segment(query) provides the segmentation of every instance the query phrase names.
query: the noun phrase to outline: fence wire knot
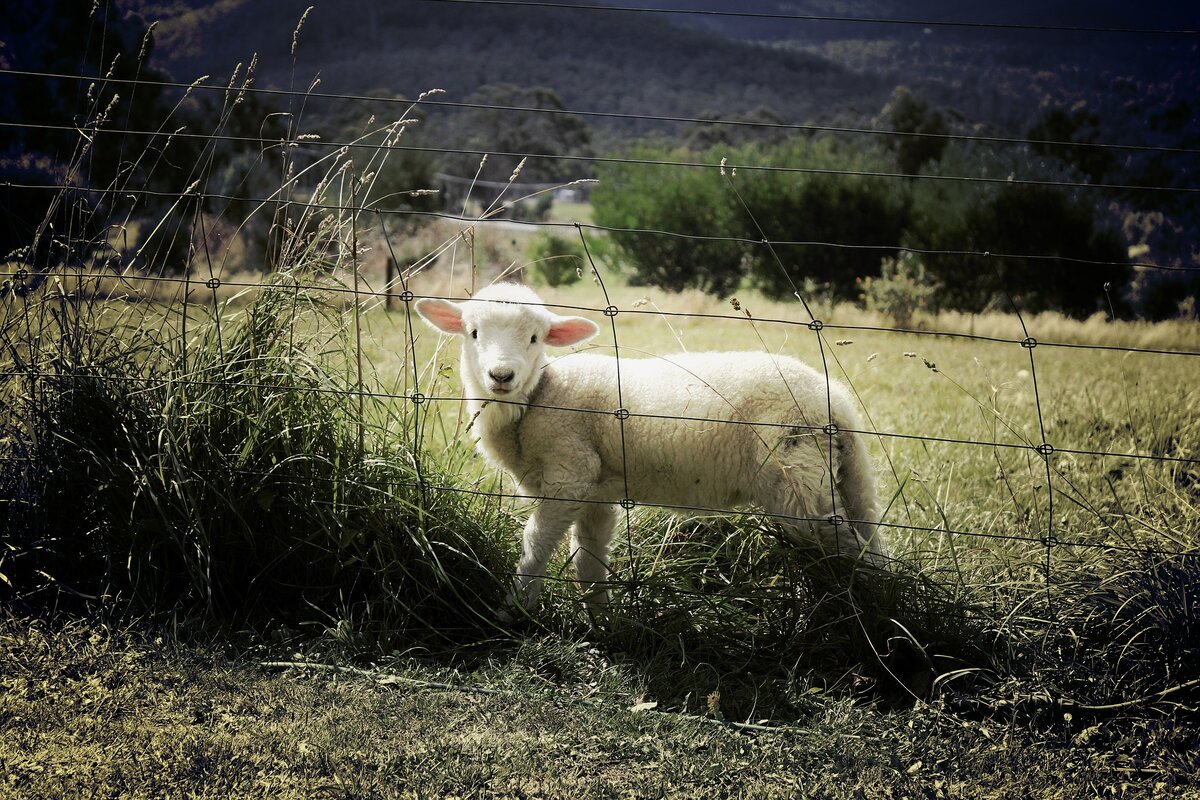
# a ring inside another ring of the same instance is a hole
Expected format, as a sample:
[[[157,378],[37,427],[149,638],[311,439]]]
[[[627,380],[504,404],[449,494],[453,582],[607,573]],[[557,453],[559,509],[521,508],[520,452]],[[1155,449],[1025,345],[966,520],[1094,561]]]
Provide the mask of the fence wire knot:
[[[22,267],[17,269],[13,276],[13,277],[16,282],[24,282],[30,277],[30,273],[28,269]]]
[[[841,515],[833,514],[828,517],[827,520],[829,523],[835,527],[839,527],[845,523],[845,519]]]
[[[820,320],[815,319],[810,322],[807,325],[811,330],[816,331],[821,331],[824,327],[824,323]]]
[[[1041,543],[1045,546],[1050,547],[1055,546],[1059,544],[1059,540],[1054,534],[1049,534],[1041,538]]]
[[[604,315],[610,317],[615,317],[618,313],[619,309],[614,305],[608,305],[603,311]]]
[[[625,498],[619,501],[619,505],[624,509],[628,511],[633,509],[636,505],[635,501],[630,498]]]
[[[221,284],[220,278],[212,277],[205,281],[205,286],[211,290],[216,290]]]
[[[1047,457],[1054,452],[1054,447],[1048,443],[1044,442],[1035,448],[1035,451],[1044,457]]]
[[[822,427],[822,431],[829,436],[833,436],[839,434],[839,428],[835,423],[831,422]]]
[[[1037,346],[1038,342],[1034,337],[1027,337],[1021,341],[1021,346],[1028,349],[1032,349]]]
[[[629,419],[631,415],[627,409],[623,408],[618,408],[613,412],[615,417],[619,420],[623,421]]]
[[[411,291],[406,289],[399,296],[399,298],[402,302],[407,303],[411,302],[414,299],[414,295]]]
[[[418,392],[414,392],[410,395],[410,399],[413,404],[418,406],[425,402],[427,398],[422,393]]]

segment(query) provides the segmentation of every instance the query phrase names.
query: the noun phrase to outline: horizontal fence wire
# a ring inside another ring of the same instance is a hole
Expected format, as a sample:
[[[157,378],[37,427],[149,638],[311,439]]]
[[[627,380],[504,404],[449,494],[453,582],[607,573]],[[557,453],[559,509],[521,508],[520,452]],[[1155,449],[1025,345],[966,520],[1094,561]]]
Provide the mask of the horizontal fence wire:
[[[351,479],[316,475],[307,475],[289,480],[290,476],[280,476],[273,473],[286,471],[283,464],[264,470],[234,469],[232,473],[273,482],[272,486],[291,485],[302,488],[309,482],[351,482],[383,490],[398,488],[423,491],[447,492],[494,500],[513,500],[533,503],[549,501],[563,501],[595,506],[617,505],[611,501],[567,495],[546,495],[413,480],[385,479],[357,476]],[[732,515],[756,518],[778,523],[825,523],[827,518],[770,512],[759,509],[749,510],[702,505],[648,502],[632,500],[631,507],[680,514],[700,519],[728,517]],[[1048,543],[1045,536],[1031,536],[945,527],[932,527],[880,520],[851,519],[845,518],[847,523],[868,523],[899,532],[933,534],[957,537],[1002,541],[1043,547]],[[1168,550],[1150,545],[1133,545],[1110,542],[1066,540],[1055,537],[1051,543],[1078,549],[1136,553],[1168,557],[1180,554],[1188,550]],[[15,463],[29,462],[25,457],[0,455],[0,461]]]
[[[693,8],[657,8],[631,5],[548,2],[544,0],[421,0],[431,3],[484,6],[511,7],[684,16],[753,19],[761,19],[777,21],[853,23],[858,24],[969,28],[985,30],[1003,30],[1164,35],[1173,36],[1200,36],[1200,30],[1119,26],[1078,26],[1000,22],[978,22],[941,19],[912,19],[887,17],[843,16],[753,11],[747,10],[734,11]]]
[[[966,256],[993,259],[1019,259],[1086,266],[1117,266],[1168,272],[1200,272],[1200,267],[1165,265],[1151,263],[1107,261],[1060,255],[1009,253],[983,250],[937,249],[893,245],[857,244],[816,241],[773,240],[731,236],[717,236],[655,229],[603,226],[588,222],[563,222],[505,219],[496,214],[481,218],[473,218],[449,213],[401,208],[387,209],[372,205],[359,206],[341,203],[320,202],[282,197],[244,197],[236,195],[198,191],[182,194],[163,190],[129,189],[110,189],[86,190],[72,184],[48,184],[7,181],[0,181],[0,187],[53,192],[72,191],[133,197],[186,198],[200,201],[205,200],[241,201],[261,205],[292,205],[322,211],[368,212],[385,216],[440,219],[469,226],[483,226],[497,222],[532,228],[573,230],[581,228],[599,233],[629,235],[669,237],[709,243],[725,242],[752,246],[809,247],[889,253],[903,250],[920,255],[943,256]]]
[[[104,83],[226,93],[232,91],[271,97],[345,101],[402,106],[509,112],[520,115],[549,116],[569,116],[627,121],[684,124],[812,133],[832,133],[893,138],[995,143],[1007,145],[1086,149],[1104,149],[1171,154],[1200,154],[1200,148],[1107,142],[1087,142],[1052,139],[1040,139],[947,132],[941,133],[792,123],[775,121],[672,116],[575,109],[545,108],[435,99],[437,97],[421,95],[416,99],[276,88],[195,82],[191,83],[152,79],[129,79],[112,76],[98,77],[69,73],[23,70],[0,67],[0,75],[19,77]],[[306,144],[333,144],[337,146],[364,147],[371,146],[350,142],[330,143],[323,140],[306,140]],[[74,129],[69,126],[39,125],[0,122],[7,125],[51,129]],[[167,131],[130,131],[121,132],[146,135],[170,135]],[[238,137],[225,134],[212,137],[225,141],[236,141],[253,137]]]
[[[1094,350],[1185,357],[1200,357],[1200,351],[1142,347],[1127,345],[1080,343],[1036,339],[1032,337],[1012,338],[965,332],[815,321],[823,331],[872,332],[901,334],[911,336],[968,340],[996,344],[1016,344],[1025,348],[1038,347]],[[20,268],[10,271],[0,270],[0,279],[8,279],[22,284],[33,279],[60,277],[97,284],[105,280],[169,284],[196,293],[215,292],[222,287],[250,290],[271,288],[269,284],[259,281],[233,278],[154,275],[109,271],[79,273],[67,270],[43,271]],[[775,317],[748,317],[744,315],[690,312],[637,308],[623,308],[576,305],[550,302],[544,306],[562,311],[620,314],[639,316],[764,324],[812,329],[815,322]],[[287,284],[287,288],[369,298],[382,302],[392,298],[408,303],[423,297],[446,300],[462,299],[451,295],[433,294],[415,294],[410,291],[396,292],[394,287],[356,289],[348,286],[297,281]],[[20,295],[20,286],[15,286],[14,291]],[[72,292],[64,286],[64,294]]]
[[[778,174],[819,175],[862,178],[915,180],[970,184],[974,183],[1015,186],[1030,186],[1107,191],[1200,194],[1200,187],[1153,184],[1129,184],[1021,178],[1010,175],[1002,177],[939,174],[935,173],[906,173],[727,162],[729,163],[637,158],[627,156],[490,150],[482,148],[454,148],[425,145],[390,144],[382,145],[359,142],[324,142],[314,139],[295,140],[212,134],[82,126],[91,135],[125,135],[163,138],[196,139],[261,144],[265,150],[277,148],[293,148],[302,143],[305,147],[358,148],[421,152],[448,155],[485,156],[518,160],[545,160],[568,161],[584,164],[619,164],[639,166],[700,168],[712,170],[726,169]],[[79,131],[81,126],[44,124],[24,125],[0,122],[0,126],[63,131]]]
[[[1102,344],[1046,341],[1032,337],[1017,311],[1024,335],[1012,338],[969,333],[825,322],[814,317],[800,291],[795,295],[811,317],[810,321],[744,315],[615,308],[601,283],[599,290],[606,295],[604,306],[547,304],[557,310],[604,315],[611,319],[618,370],[616,389],[621,398],[619,363],[626,358],[616,346],[617,316],[638,315],[694,321],[738,321],[812,331],[821,350],[825,381],[830,382],[826,332],[839,331],[942,337],[1023,348],[1028,354],[1040,441],[1012,430],[1022,441],[997,441],[878,430],[873,427],[836,429],[832,422],[820,425],[639,412],[620,401],[614,409],[563,406],[419,391],[415,346],[403,369],[412,368],[412,391],[392,392],[364,387],[360,373],[357,386],[333,387],[290,383],[242,382],[237,386],[250,390],[327,393],[395,404],[409,403],[416,413],[434,404],[466,404],[483,401],[558,412],[608,416],[620,421],[623,438],[625,421],[637,419],[803,431],[818,434],[850,433],[879,439],[1032,453],[1041,459],[1046,471],[1047,502],[1045,530],[1035,535],[954,528],[948,522],[928,527],[885,520],[844,519],[849,523],[872,523],[899,533],[1009,542],[1045,549],[1047,591],[1050,583],[1051,548],[1061,547],[1126,552],[1171,557],[1187,549],[1169,550],[1154,546],[1107,541],[1074,541],[1056,529],[1054,503],[1056,494],[1087,509],[1111,529],[1101,512],[1073,496],[1069,479],[1051,463],[1059,455],[1185,466],[1200,465],[1198,458],[1161,452],[1128,452],[1069,447],[1048,441],[1037,380],[1036,348],[1043,347],[1185,357],[1200,357],[1200,351]],[[388,136],[412,121],[402,118],[351,141],[326,141],[295,132],[286,138],[239,136],[217,132],[194,133],[183,130],[145,130],[95,124],[39,124],[8,120],[0,121],[0,128],[76,133],[88,141],[97,136],[129,137],[135,141],[184,139],[252,145],[263,154],[276,150],[285,156],[319,150],[417,151],[440,155],[464,155],[531,159],[551,159],[583,165],[616,164],[659,169],[737,169],[759,172],[889,180],[927,180],[966,183],[1042,186],[1074,190],[1172,193],[1186,198],[1200,189],[1190,186],[1146,185],[963,175],[911,174],[863,170],[827,169],[765,164],[711,163],[691,160],[643,159],[610,155],[542,153],[399,144]],[[678,124],[719,125],[801,132],[886,137],[924,138],[1026,147],[1067,147],[1190,156],[1200,154],[1200,149],[1131,143],[1052,141],[972,134],[911,133],[863,128],[620,113],[601,110],[546,109],[451,101],[423,95],[416,100],[226,84],[185,83],[4,68],[0,75],[18,79],[48,79],[107,84],[140,86],[226,93],[226,97],[248,92],[280,97],[397,104],[409,110],[418,106],[451,110],[486,110],[522,115],[559,114],[590,118]],[[210,276],[83,271],[83,267],[43,270],[20,266],[0,273],[8,282],[0,294],[9,315],[29,308],[23,285],[57,277],[77,285],[58,288],[58,300],[86,300],[85,285],[107,280],[175,286],[178,296],[169,303],[172,309],[181,304],[195,305],[189,294],[210,291],[215,302],[218,288],[310,290],[351,300],[356,316],[370,302],[401,298],[407,316],[412,302],[420,298],[455,299],[444,295],[411,292],[402,271],[397,285],[374,288],[358,285],[360,265],[354,261],[355,286],[299,281],[273,288],[262,281],[221,277],[210,272]],[[1012,254],[985,250],[917,249],[885,245],[808,241],[775,241],[766,238],[715,236],[694,232],[603,226],[590,223],[504,221],[537,229],[561,229],[607,236],[675,237],[700,242],[723,242],[766,248],[805,247],[860,250],[887,253],[903,249],[924,256],[953,256],[1040,261],[1053,266],[1122,266],[1168,272],[1198,272],[1200,267],[1090,260],[1055,254]],[[350,213],[349,222],[357,233],[360,215],[374,215],[382,222],[384,218],[438,219],[468,227],[486,225],[492,220],[437,211],[379,207],[377,203],[336,203],[283,196],[249,197],[197,188],[183,193],[127,185],[93,188],[70,184],[4,181],[0,187],[66,193],[87,193],[116,198],[235,201],[267,206],[289,206],[322,213]],[[1123,34],[1190,37],[1200,32],[1192,30],[1052,26],[740,12],[716,12],[693,9],[662,9],[506,0],[425,0],[429,2],[622,13],[710,15],[803,22],[836,22]],[[533,494],[428,481],[418,474],[418,481],[382,480],[373,482],[382,490],[397,488],[464,494],[492,500],[531,503],[566,500],[586,504],[614,505],[613,500]],[[106,374],[103,379],[136,384],[148,391],[173,386],[224,387],[229,382],[196,374],[169,377]],[[620,504],[628,512],[640,507],[704,517],[744,513],[740,510],[714,506],[648,503],[631,496],[628,486]],[[90,375],[61,373],[18,365],[15,354],[4,374],[35,380],[92,380]],[[753,515],[774,523],[823,523],[830,519],[756,511]],[[789,591],[786,587],[752,586],[721,594],[756,599]],[[271,470],[246,472],[249,477],[287,481],[291,478]],[[609,584],[637,590],[637,575],[628,580],[611,580]],[[420,417],[414,412],[414,445],[422,446]],[[0,461],[19,464],[23,457],[3,451]],[[313,189],[294,182],[285,189],[300,194]],[[353,355],[361,363],[363,346],[357,341]],[[339,480],[322,476],[305,476],[305,480]],[[625,535],[633,542],[627,514]],[[687,594],[687,589],[671,587],[668,591]],[[354,477],[356,483],[373,483],[369,479]],[[382,142],[371,142],[370,136],[386,137]],[[409,344],[415,340],[409,320]],[[561,580],[555,575],[545,575],[547,581]]]

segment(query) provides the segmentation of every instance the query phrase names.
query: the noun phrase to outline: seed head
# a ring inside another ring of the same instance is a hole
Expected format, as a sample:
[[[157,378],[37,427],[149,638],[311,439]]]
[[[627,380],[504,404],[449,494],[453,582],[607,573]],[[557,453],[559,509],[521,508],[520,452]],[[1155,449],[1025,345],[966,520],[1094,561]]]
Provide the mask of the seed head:
[[[310,12],[313,10],[314,6],[309,6],[303,13],[300,18],[294,31],[291,48],[291,55],[295,55],[298,43],[298,37],[303,26]]]
[[[509,183],[515,182],[526,162],[526,158],[522,158],[512,173],[509,179]]]

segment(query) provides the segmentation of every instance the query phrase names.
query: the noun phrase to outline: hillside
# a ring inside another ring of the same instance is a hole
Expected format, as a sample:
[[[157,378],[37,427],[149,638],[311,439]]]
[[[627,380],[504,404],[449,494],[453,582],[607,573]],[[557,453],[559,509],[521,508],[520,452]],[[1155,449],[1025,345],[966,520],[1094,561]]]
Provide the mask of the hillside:
[[[1067,3],[1014,3],[1001,8],[955,8],[952,13],[935,3],[880,0],[835,6],[818,2],[731,3],[724,0],[650,0],[641,6],[668,10],[693,9],[717,14],[651,13],[410,1],[381,4],[365,0],[317,4],[304,22],[293,57],[293,31],[309,0],[129,0],[145,20],[157,20],[155,62],[179,80],[224,75],[257,53],[259,85],[304,89],[318,76],[320,92],[415,96],[434,87],[446,90],[446,102],[496,101],[497,93],[478,90],[495,84],[552,90],[551,106],[609,114],[585,119],[598,152],[622,139],[656,130],[671,135],[688,132],[668,123],[632,120],[629,116],[734,117],[771,112],[766,118],[793,123],[888,127],[879,116],[895,86],[908,86],[956,121],[954,132],[1024,137],[1049,108],[1084,108],[1096,117],[1091,141],[1194,150],[1200,143],[1197,35],[1152,33],[1072,32],[1053,27],[1157,28],[1183,31],[1200,29],[1200,11],[1187,5],[1096,3],[1084,13]],[[1182,163],[1133,159],[1122,179],[1132,183],[1172,182],[1178,186],[1195,179],[1195,157],[1184,155]],[[941,20],[977,24],[936,26],[728,16],[731,11],[771,14],[837,14],[882,19]],[[451,123],[439,129],[437,138],[449,146],[467,146]]]
[[[1039,0],[1010,0],[1002,4],[947,3],[943,0],[857,0],[849,3],[814,0],[639,0],[637,7],[664,11],[681,24],[719,32],[732,38],[756,40],[803,40],[816,41],[852,38],[887,38],[909,34],[920,36],[931,22],[941,35],[992,41],[999,36],[1016,40],[1027,39],[1036,27],[1077,28],[1200,29],[1200,7],[1168,0],[1151,0],[1133,5],[1124,0],[1093,0],[1085,4]],[[1014,30],[997,29],[993,25],[1022,26]],[[1062,31],[1053,34],[1062,41]],[[613,0],[609,5],[623,5]]]
[[[338,93],[387,92],[412,98],[431,88],[446,89],[448,101],[461,101],[483,84],[551,87],[569,108],[635,115],[697,116],[707,110],[730,116],[766,106],[787,120],[807,120],[828,115],[828,110],[853,105],[868,113],[881,107],[891,86],[876,75],[859,73],[814,53],[789,52],[677,25],[669,18],[621,13],[454,5],[407,0],[384,4],[363,0],[317,5],[304,23],[294,63],[291,51],[293,27],[309,4],[306,0],[267,0],[251,3],[228,0],[218,3],[195,3],[186,13],[182,4],[136,3],[145,19],[161,19],[156,60],[177,78],[189,80],[199,74],[224,75],[257,52],[261,84],[304,87],[319,73],[321,91]],[[631,123],[604,123],[631,130]]]

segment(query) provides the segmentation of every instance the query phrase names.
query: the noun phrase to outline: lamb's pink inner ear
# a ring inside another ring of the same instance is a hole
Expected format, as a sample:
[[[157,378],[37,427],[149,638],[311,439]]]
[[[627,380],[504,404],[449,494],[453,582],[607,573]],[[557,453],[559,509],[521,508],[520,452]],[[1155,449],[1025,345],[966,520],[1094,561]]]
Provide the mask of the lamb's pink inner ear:
[[[463,333],[462,310],[458,305],[449,301],[432,298],[424,298],[416,302],[415,307],[419,315],[431,325],[444,332],[454,334]]]
[[[546,344],[553,346],[569,346],[585,341],[598,333],[598,326],[592,321],[579,317],[557,317],[546,335]]]

